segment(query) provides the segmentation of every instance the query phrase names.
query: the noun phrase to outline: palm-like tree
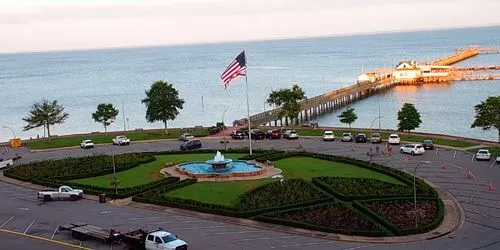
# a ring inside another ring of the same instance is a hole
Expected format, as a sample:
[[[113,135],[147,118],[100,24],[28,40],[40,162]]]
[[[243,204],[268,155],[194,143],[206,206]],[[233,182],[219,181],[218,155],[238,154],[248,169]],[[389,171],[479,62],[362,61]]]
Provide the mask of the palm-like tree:
[[[43,98],[42,102],[38,102],[33,105],[27,117],[22,119],[28,124],[24,126],[24,131],[30,130],[35,128],[42,127],[42,126],[47,129],[47,134],[50,140],[50,126],[57,124],[62,124],[69,117],[68,113],[64,112],[64,107],[58,104],[56,100],[50,101]]]

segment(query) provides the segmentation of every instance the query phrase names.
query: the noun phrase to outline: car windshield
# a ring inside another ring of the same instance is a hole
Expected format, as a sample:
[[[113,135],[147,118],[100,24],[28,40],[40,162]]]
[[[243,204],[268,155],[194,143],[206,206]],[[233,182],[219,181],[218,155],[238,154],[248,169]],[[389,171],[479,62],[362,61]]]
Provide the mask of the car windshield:
[[[419,149],[423,147],[421,145],[417,145],[419,146],[416,146],[416,148],[420,148]]]
[[[168,243],[176,240],[178,239],[174,236],[176,235],[171,234],[166,236],[161,237],[164,243]]]
[[[334,133],[332,132],[328,132],[328,131],[323,134],[328,135],[332,135]]]
[[[350,136],[350,134],[349,133],[345,133],[341,136]]]
[[[396,135],[391,135],[390,138],[394,138],[394,139],[399,137]]]
[[[380,135],[378,134],[373,134],[372,137],[380,137]]]
[[[191,136],[193,135],[188,133],[187,133],[183,135],[186,137]]]
[[[431,144],[432,144],[432,141],[430,140],[424,140],[424,143]]]
[[[488,151],[484,150],[479,150],[478,153],[481,154],[488,154]]]

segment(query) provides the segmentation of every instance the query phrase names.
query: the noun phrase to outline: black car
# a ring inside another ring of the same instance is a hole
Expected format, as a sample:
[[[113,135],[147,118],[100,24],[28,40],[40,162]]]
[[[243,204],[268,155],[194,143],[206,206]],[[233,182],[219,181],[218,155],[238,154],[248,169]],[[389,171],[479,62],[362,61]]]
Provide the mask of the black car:
[[[199,140],[190,140],[192,141],[187,141],[182,144],[181,143],[180,149],[183,150],[194,149],[198,149],[202,147],[201,141]]]
[[[424,140],[423,144],[422,144],[425,150],[426,149],[431,149],[432,151],[433,147],[433,141],[431,140]]]
[[[231,134],[231,138],[234,139],[244,139],[245,137],[245,135],[243,131],[241,130],[236,130],[238,131],[233,131]]]
[[[356,135],[355,139],[356,143],[365,143],[367,142],[367,138],[365,134],[360,134]]]
[[[254,129],[252,130],[251,131],[251,138],[256,140],[260,140],[265,139],[265,133],[258,129]]]

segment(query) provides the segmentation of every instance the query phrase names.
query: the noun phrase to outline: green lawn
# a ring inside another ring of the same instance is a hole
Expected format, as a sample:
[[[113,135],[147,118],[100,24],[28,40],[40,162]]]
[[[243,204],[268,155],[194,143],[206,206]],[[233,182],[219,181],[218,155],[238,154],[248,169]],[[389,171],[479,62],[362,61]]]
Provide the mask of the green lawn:
[[[429,139],[433,140],[434,144],[457,147],[468,147],[473,146],[478,144],[466,142],[458,140],[451,140],[431,137],[429,136],[419,136],[411,134],[409,135],[405,132],[399,132],[398,134],[402,141],[417,142],[422,143],[424,140]],[[325,130],[319,129],[297,129],[299,135],[306,136],[322,136]],[[352,130],[352,134],[355,135],[359,133],[365,133],[369,138],[370,134],[369,130]],[[334,130],[335,137],[340,137],[343,132],[349,132],[348,127],[344,130]],[[390,133],[386,132],[381,132],[381,137],[386,140],[389,136]],[[376,130],[373,130],[373,134],[377,132]]]
[[[168,196],[178,198],[195,200],[206,203],[230,206],[235,205],[239,200],[239,196],[248,191],[265,184],[277,180],[275,179],[262,179],[260,180],[241,181],[221,182],[199,182],[189,186],[178,189],[168,193]]]
[[[160,155],[156,156],[156,161],[149,163],[121,172],[117,173],[117,177],[120,182],[119,186],[120,188],[131,187],[149,183],[150,182],[157,180],[164,177],[159,172],[164,166],[166,162],[180,163],[190,161],[202,161],[211,159],[215,156],[212,152],[211,154],[191,154],[169,155]],[[77,183],[105,187],[111,187],[110,183],[113,178],[113,174],[76,180],[72,181]],[[238,159],[246,154],[226,154],[225,157],[233,159]]]
[[[293,157],[284,159],[274,162],[275,167],[282,169],[285,176],[290,179],[293,178],[301,178],[309,180],[314,177],[326,176],[339,177],[347,177],[370,178],[396,184],[404,185],[403,183],[389,176],[373,171],[352,165],[342,163],[323,160],[307,157]]]
[[[170,129],[168,135],[165,135],[162,130],[152,131],[133,131],[122,133],[118,133],[114,132],[107,135],[103,133],[95,134],[91,134],[75,136],[61,137],[55,137],[48,141],[47,139],[29,142],[26,144],[32,149],[44,149],[66,147],[75,146],[79,146],[82,140],[86,139],[90,139],[96,144],[111,143],[113,138],[119,135],[125,135],[131,139],[132,143],[135,141],[151,140],[160,139],[167,139],[178,138],[182,134],[186,132],[186,130],[180,129]],[[191,132],[193,135],[199,137],[208,135],[208,128],[198,129]]]
[[[500,156],[500,147],[483,147],[485,148],[480,148],[483,149],[488,149],[492,156],[493,159],[493,157],[496,158],[499,154]],[[470,151],[468,152],[476,153],[479,149],[471,149],[467,151]]]

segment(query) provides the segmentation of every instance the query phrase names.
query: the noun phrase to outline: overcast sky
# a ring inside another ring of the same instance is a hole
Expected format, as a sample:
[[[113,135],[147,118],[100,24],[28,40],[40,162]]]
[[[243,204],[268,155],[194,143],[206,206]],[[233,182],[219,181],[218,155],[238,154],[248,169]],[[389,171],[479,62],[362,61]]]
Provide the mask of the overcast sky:
[[[472,26],[500,25],[500,0],[378,0],[184,0],[12,0],[0,0],[0,52],[41,51],[117,47],[200,43],[335,35],[390,31]]]

